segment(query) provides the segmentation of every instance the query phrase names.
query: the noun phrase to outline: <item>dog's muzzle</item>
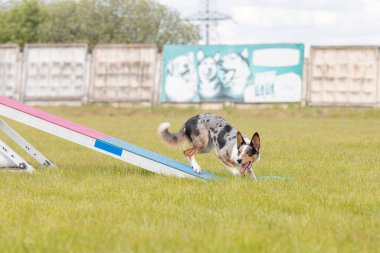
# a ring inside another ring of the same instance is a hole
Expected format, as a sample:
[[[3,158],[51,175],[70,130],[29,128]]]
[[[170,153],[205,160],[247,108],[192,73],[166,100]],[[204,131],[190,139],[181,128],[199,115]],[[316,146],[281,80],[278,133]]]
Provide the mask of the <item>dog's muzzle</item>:
[[[241,174],[245,174],[245,173],[247,170],[248,172],[251,167],[251,162],[247,162],[249,163],[243,164],[240,166],[240,172]]]

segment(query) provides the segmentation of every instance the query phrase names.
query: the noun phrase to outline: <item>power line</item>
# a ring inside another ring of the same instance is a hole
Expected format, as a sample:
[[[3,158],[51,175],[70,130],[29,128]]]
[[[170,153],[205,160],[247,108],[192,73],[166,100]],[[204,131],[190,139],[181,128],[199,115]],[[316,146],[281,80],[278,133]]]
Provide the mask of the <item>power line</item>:
[[[216,7],[216,3],[212,0],[199,0],[199,11],[196,13],[188,17],[187,20],[198,22],[200,23],[202,28],[203,28],[205,33],[204,38],[205,36],[206,45],[210,45],[210,38],[212,34],[214,34],[213,35],[217,33],[217,22],[219,21],[230,20],[231,18],[229,15],[225,14],[215,11]]]

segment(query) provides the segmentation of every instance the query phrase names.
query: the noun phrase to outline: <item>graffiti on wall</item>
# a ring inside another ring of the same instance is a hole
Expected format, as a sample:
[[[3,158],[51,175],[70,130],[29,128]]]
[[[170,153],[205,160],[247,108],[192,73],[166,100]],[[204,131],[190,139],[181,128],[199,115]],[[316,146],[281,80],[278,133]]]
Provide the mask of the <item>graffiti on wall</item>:
[[[197,102],[230,101],[253,103],[270,102],[297,102],[301,101],[303,53],[303,44],[268,44],[268,45],[212,46],[164,46],[164,60],[161,97],[161,102]]]

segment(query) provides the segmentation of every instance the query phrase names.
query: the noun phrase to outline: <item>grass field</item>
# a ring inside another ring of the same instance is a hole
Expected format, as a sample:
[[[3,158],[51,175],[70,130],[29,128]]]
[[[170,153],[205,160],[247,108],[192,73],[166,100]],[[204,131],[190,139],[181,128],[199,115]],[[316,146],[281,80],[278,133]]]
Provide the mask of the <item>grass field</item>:
[[[8,122],[43,153],[54,161],[60,169],[54,170],[39,170],[32,175],[0,171],[0,252],[354,252],[380,252],[380,110],[328,109],[291,107],[287,109],[268,108],[238,110],[230,108],[213,112],[222,116],[245,134],[250,135],[257,130],[261,137],[261,160],[255,168],[257,176],[278,175],[292,178],[287,180],[273,180],[254,182],[247,179],[234,179],[224,168],[213,153],[198,156],[198,162],[207,170],[223,177],[213,182],[203,182],[198,180],[171,178],[150,173],[108,157],[14,122]],[[180,150],[162,145],[156,134],[156,129],[161,121],[171,121],[173,130],[177,130],[187,118],[202,111],[198,109],[185,109],[115,108],[104,106],[90,106],[81,108],[59,107],[48,107],[44,109],[58,115],[178,160],[185,162]],[[0,139],[10,142],[3,134]],[[19,153],[24,154],[16,146],[12,145]]]

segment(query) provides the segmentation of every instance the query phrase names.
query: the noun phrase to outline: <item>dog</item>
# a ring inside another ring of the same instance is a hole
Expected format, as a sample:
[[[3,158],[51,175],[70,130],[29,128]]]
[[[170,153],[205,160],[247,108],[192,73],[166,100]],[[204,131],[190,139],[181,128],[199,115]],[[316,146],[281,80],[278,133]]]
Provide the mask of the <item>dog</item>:
[[[192,147],[185,150],[183,153],[190,163],[193,169],[197,173],[201,173],[201,168],[195,159],[195,155],[209,152],[214,149],[218,157],[229,171],[236,176],[242,175],[248,173],[252,179],[257,180],[252,165],[260,160],[260,136],[256,131],[250,140],[243,135],[222,118],[213,114],[207,113],[203,113],[194,116],[187,120],[177,133],[169,133],[170,122],[161,123],[158,129],[158,133],[162,140],[168,144],[177,146],[187,139]],[[234,167],[239,166],[239,170]]]
[[[225,55],[218,61],[219,73],[223,86],[223,92],[225,96],[234,99],[243,99],[245,87],[250,83],[251,73],[248,62],[248,49],[246,48],[240,53],[232,53]]]
[[[194,57],[194,53],[191,52],[186,54],[179,56],[173,59],[168,63],[166,67],[166,71],[165,92],[167,97],[170,102],[193,102],[198,92],[198,82],[197,73],[195,68]]]
[[[218,74],[218,67],[217,63],[220,59],[220,55],[221,54],[217,53],[213,56],[206,56],[202,50],[199,50],[197,54],[198,65],[199,85],[199,91],[201,98],[206,99],[216,99],[222,95],[222,84],[219,79]]]

